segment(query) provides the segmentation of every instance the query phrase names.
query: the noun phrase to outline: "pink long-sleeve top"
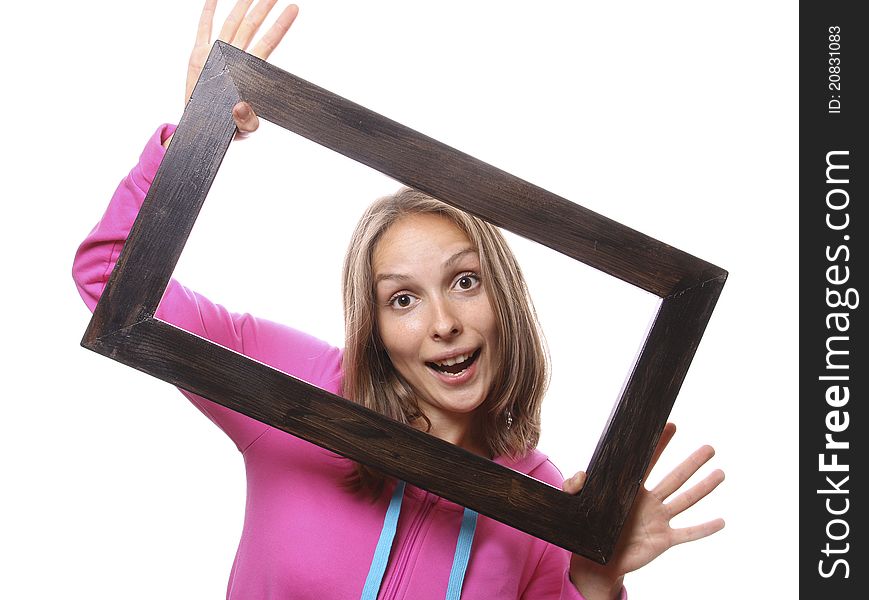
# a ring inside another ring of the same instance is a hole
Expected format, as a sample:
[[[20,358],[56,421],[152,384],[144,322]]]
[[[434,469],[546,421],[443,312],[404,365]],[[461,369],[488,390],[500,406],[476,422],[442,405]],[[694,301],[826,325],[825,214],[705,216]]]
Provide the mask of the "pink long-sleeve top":
[[[181,392],[233,440],[244,459],[247,483],[247,497],[243,531],[228,583],[227,598],[246,600],[275,599],[348,600],[360,597],[383,526],[391,489],[374,503],[364,494],[348,492],[343,484],[354,465],[349,460],[196,395]],[[171,280],[157,312],[157,317],[334,393],[342,393],[341,350],[286,326],[230,311]],[[464,600],[520,599],[532,600],[583,599],[568,579],[569,552],[486,517],[479,516],[461,594]],[[408,484],[405,491],[398,523],[378,599],[444,600],[463,514],[460,506]],[[83,300],[93,311],[164,154],[162,143],[175,128],[165,124],[151,137],[134,169],[122,180],[102,218],[80,246],[74,260],[73,275]],[[545,455],[536,450],[517,460],[498,457],[494,461],[560,488],[564,478]]]

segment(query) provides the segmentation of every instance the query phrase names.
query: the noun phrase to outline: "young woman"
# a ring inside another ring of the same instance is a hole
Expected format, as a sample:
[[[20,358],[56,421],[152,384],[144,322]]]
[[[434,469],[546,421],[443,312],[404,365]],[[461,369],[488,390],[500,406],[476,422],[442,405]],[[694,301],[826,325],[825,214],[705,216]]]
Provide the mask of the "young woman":
[[[343,351],[290,328],[242,314],[233,314],[172,280],[157,312],[157,317],[509,467],[575,494],[582,487],[583,473],[568,480],[535,448],[539,434],[540,404],[547,382],[546,358],[533,309],[516,259],[495,227],[414,190],[404,189],[369,206],[353,235],[343,269],[346,347]],[[353,598],[466,599],[623,598],[623,575],[643,566],[674,545],[708,536],[724,526],[720,519],[684,529],[670,529],[669,520],[709,494],[724,478],[719,470],[665,504],[714,453],[708,446],[698,450],[651,491],[641,488],[613,559],[604,567],[414,487],[388,479],[339,456],[195,395],[185,395],[232,438],[245,459],[248,493],[244,526],[226,596],[248,600],[271,598],[349,599]],[[97,302],[171,138],[173,126],[162,126],[146,145],[139,162],[119,186],[102,219],[79,248],[72,271],[81,294],[91,310]],[[245,50],[275,2],[239,0],[218,37]],[[188,98],[207,55],[216,0],[206,2],[188,72]],[[266,59],[295,20],[298,8],[289,6],[250,52]],[[256,130],[257,121],[249,106],[241,104],[232,110],[240,133]],[[658,454],[675,431],[668,424]]]

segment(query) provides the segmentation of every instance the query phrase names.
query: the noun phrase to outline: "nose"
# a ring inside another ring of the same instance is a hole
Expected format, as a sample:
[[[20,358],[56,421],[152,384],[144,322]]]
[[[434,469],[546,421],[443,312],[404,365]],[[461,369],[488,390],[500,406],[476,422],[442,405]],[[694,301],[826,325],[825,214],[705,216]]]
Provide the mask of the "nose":
[[[436,340],[448,340],[458,336],[462,333],[462,327],[461,320],[455,306],[448,299],[441,299],[433,302],[433,310],[431,327],[432,337]]]

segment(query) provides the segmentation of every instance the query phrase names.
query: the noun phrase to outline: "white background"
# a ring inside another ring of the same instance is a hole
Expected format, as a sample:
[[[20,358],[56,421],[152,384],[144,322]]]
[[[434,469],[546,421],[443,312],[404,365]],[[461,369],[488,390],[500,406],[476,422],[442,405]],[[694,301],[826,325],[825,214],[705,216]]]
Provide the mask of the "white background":
[[[730,271],[730,276],[671,415],[680,430],[651,480],[704,442],[718,450],[710,467],[726,470],[726,483],[676,524],[725,517],[727,527],[712,538],[673,549],[626,580],[632,598],[785,598],[797,594],[797,5],[785,2],[412,2],[309,0],[272,63],[463,151]],[[2,111],[6,125],[2,183],[3,377],[0,435],[3,494],[0,533],[5,598],[222,598],[244,515],[243,464],[232,443],[169,385],[79,347],[89,316],[69,277],[73,254],[157,125],[180,119],[187,61],[201,2],[153,0],[146,2],[48,2],[17,6],[4,18]],[[349,233],[368,200],[397,189],[396,182],[265,123],[260,133],[232,146],[176,272],[178,278],[226,306],[292,324],[341,345],[339,267]],[[567,474],[584,468],[656,305],[656,298],[517,238],[514,245],[529,279],[556,367],[545,409],[542,448]],[[219,24],[232,2],[219,4]]]

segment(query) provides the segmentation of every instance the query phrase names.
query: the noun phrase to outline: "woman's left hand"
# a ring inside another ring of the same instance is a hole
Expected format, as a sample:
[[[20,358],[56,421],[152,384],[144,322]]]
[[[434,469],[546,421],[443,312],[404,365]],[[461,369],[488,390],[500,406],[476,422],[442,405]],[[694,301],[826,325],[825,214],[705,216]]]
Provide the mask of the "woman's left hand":
[[[223,25],[217,38],[238,48],[246,51],[270,12],[276,4],[278,0],[261,0],[252,8],[253,0],[237,0]],[[206,0],[198,24],[194,46],[188,61],[187,74],[184,101],[185,105],[190,99],[212,48],[212,28],[218,0]],[[280,12],[275,21],[248,53],[266,61],[289,30],[298,15],[298,5],[290,4]],[[256,130],[260,122],[248,102],[240,101],[232,108],[232,115],[237,127],[236,139]],[[173,136],[169,136],[162,144],[168,148]]]
[[[638,491],[630,513],[621,532],[615,551],[605,566],[578,555],[571,557],[570,578],[587,600],[618,598],[625,574],[643,567],[673,546],[704,538],[724,528],[724,520],[717,519],[697,525],[675,529],[669,526],[671,519],[689,508],[712,492],[724,479],[723,471],[715,470],[698,483],[680,493],[668,502],[664,501],[682,489],[692,475],[715,455],[712,446],[702,446],[665,477],[651,491],[642,485]],[[675,425],[668,423],[664,428],[644,480],[675,433]],[[574,494],[579,492],[585,480],[585,474],[581,472],[564,482],[563,491]]]

